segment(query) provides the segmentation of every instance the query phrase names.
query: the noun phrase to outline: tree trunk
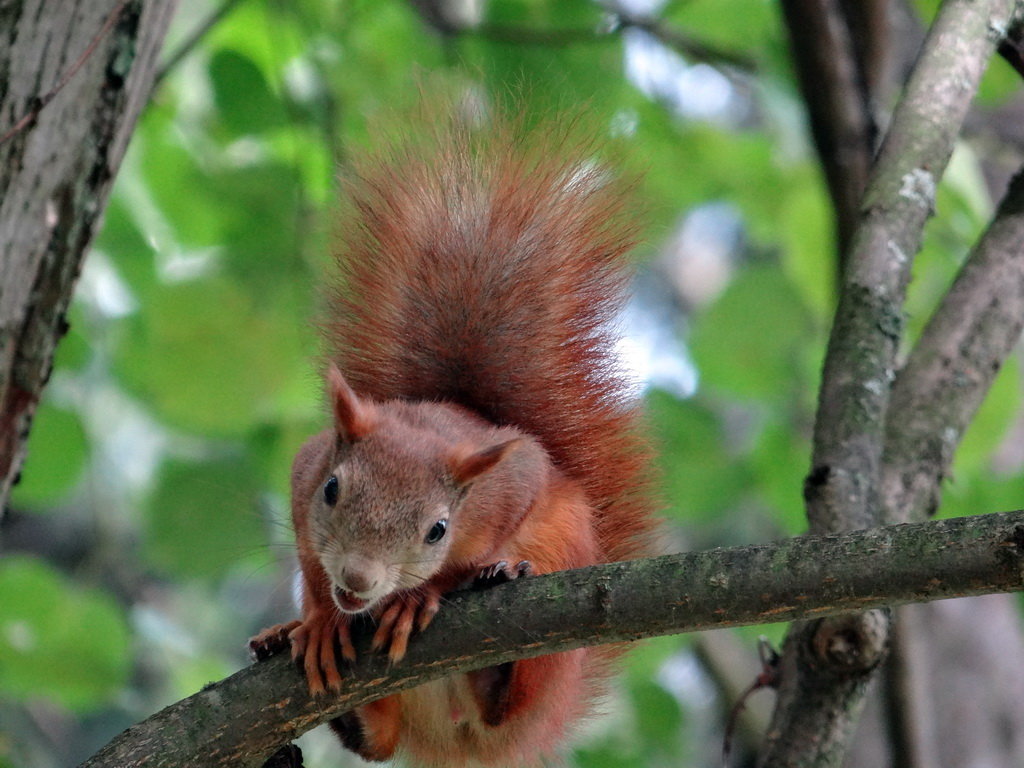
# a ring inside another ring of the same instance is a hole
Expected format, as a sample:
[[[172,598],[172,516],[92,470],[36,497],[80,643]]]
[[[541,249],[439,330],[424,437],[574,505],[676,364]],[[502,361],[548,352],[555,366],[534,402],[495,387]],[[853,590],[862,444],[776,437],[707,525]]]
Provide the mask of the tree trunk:
[[[30,423],[51,369],[56,344],[67,329],[66,311],[87,248],[97,230],[111,186],[139,114],[151,91],[159,51],[177,0],[10,0],[0,4],[0,235],[0,511],[4,507],[23,460]]]

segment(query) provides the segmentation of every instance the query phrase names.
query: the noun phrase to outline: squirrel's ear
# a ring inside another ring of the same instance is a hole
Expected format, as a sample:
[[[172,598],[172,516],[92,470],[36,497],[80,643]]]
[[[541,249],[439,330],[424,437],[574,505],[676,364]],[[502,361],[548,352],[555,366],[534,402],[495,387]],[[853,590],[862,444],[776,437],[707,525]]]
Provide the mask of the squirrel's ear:
[[[373,417],[372,406],[361,401],[349,386],[335,364],[331,363],[327,375],[329,395],[334,419],[335,429],[341,439],[347,442],[359,441],[373,430]]]
[[[520,438],[514,438],[503,443],[473,452],[456,450],[449,460],[449,468],[457,485],[465,486],[490,469],[520,442]]]

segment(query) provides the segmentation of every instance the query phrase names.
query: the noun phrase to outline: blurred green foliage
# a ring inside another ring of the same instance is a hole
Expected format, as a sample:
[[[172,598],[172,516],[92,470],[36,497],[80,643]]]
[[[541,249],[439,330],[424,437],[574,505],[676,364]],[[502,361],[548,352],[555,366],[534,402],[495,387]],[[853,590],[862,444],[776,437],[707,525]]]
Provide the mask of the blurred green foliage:
[[[672,539],[686,547],[740,544],[802,531],[801,483],[807,469],[817,379],[830,317],[835,266],[829,205],[807,140],[776,5],[766,0],[673,0],[658,15],[687,36],[751,59],[754,73],[676,59],[681,70],[729,89],[737,105],[695,116],[626,77],[629,33],[610,26],[601,7],[585,0],[489,0],[479,29],[443,38],[427,28],[410,3],[393,0],[254,2],[239,2],[162,79],[134,135],[72,313],[73,324],[31,436],[29,458],[11,510],[85,531],[86,551],[69,560],[5,554],[0,573],[0,722],[34,722],[39,708],[66,724],[87,716],[69,753],[36,747],[48,737],[0,729],[0,763],[34,768],[82,758],[119,729],[243,663],[243,640],[265,623],[288,618],[287,477],[291,455],[321,421],[312,318],[318,285],[326,276],[335,168],[374,140],[366,127],[377,115],[416,101],[425,75],[503,98],[514,92],[523,111],[580,105],[622,143],[626,172],[644,172],[639,192],[653,222],[640,258],[653,261],[689,213],[707,203],[724,203],[739,216],[743,236],[724,290],[692,305],[678,337],[691,349],[701,384],[688,399],[654,388],[647,397],[664,475],[663,496]],[[695,724],[713,696],[713,685],[700,675],[672,683],[665,666],[689,655],[687,638],[666,638],[637,649],[611,703],[615,726],[586,733],[572,760],[578,767],[681,765],[706,758],[709,735]],[[919,330],[992,210],[976,158],[965,145],[949,170],[918,266],[907,311],[911,335]],[[1019,404],[1020,372],[1009,365],[964,444],[943,512],[961,514],[1021,506],[1024,483],[992,463]],[[184,1],[167,47],[174,52],[218,5],[208,0]],[[984,84],[983,101],[998,104],[1014,83],[998,65]],[[310,748],[309,768],[346,760],[334,745]],[[779,627],[739,632],[754,658],[752,637]]]
[[[4,632],[0,639],[0,690],[17,700],[28,701],[36,697],[49,698],[74,711],[88,711],[98,701],[108,700],[126,683],[130,666],[129,632],[123,612],[110,596],[97,589],[80,587],[38,559],[18,556],[7,558],[0,564],[0,591],[5,597],[0,617]]]

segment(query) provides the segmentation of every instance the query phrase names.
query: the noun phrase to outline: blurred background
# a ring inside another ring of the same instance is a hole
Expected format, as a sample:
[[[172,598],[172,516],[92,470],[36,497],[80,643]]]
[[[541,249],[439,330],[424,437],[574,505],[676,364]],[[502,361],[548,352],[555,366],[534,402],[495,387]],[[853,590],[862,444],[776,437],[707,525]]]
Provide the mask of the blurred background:
[[[770,0],[221,0],[182,0],[155,92],[133,138],[98,238],[85,264],[55,370],[34,424],[24,473],[0,525],[0,768],[48,768],[78,763],[127,726],[247,664],[245,640],[264,626],[294,617],[289,587],[294,565],[287,496],[289,462],[298,445],[325,422],[313,364],[319,341],[309,322],[328,261],[337,169],[371,143],[367,120],[414,101],[425,74],[483,100],[516,91],[525,109],[584,108],[621,155],[624,172],[644,175],[636,193],[648,222],[633,299],[624,315],[622,353],[646,399],[663,473],[664,512],[675,550],[737,545],[799,534],[804,528],[800,486],[807,471],[817,380],[832,309],[836,264],[832,210],[808,133],[779,9]],[[758,672],[757,637],[779,640],[785,627],[771,626],[648,641],[634,649],[601,717],[586,726],[568,763],[579,767],[717,765],[725,713]],[[910,293],[908,319],[912,339],[990,215],[1000,183],[1020,160],[1019,77],[997,59],[988,71],[973,119],[943,181]],[[946,516],[1018,508],[1024,498],[1024,425],[1017,416],[1022,384],[1015,358],[1004,369],[960,451],[940,514]],[[308,768],[358,764],[324,729],[301,739]],[[772,699],[758,692],[734,740],[734,764],[747,761]],[[938,3],[902,3],[912,47]]]

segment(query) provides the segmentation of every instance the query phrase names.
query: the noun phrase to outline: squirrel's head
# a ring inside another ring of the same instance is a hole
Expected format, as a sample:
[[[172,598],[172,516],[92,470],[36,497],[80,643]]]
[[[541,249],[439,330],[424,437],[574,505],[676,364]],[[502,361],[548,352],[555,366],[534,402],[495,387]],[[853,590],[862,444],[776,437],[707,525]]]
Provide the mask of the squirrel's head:
[[[401,403],[375,403],[358,398],[339,371],[333,365],[327,375],[336,436],[333,466],[311,499],[309,520],[312,544],[329,578],[332,598],[342,612],[361,613],[396,591],[414,588],[435,575],[449,560],[460,522],[459,510],[471,486],[491,470],[522,441],[516,437],[478,446],[466,440],[455,423],[446,423],[444,407]]]

